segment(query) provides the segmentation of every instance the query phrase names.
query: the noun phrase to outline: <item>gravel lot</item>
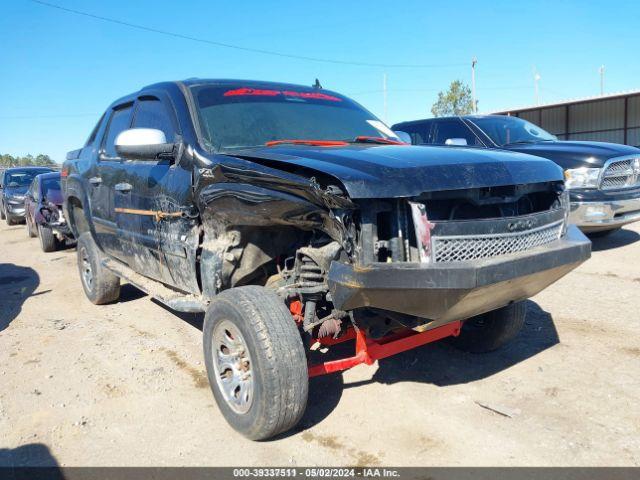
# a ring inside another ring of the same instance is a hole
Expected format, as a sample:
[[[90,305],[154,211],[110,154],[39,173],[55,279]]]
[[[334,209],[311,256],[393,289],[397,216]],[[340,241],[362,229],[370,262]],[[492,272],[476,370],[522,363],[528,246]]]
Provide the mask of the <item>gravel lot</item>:
[[[594,243],[593,259],[529,302],[526,328],[512,345],[489,355],[463,354],[440,342],[390,358],[373,367],[361,366],[342,374],[312,380],[309,406],[299,429],[272,441],[256,443],[244,439],[228,427],[216,407],[205,376],[201,348],[202,316],[173,313],[127,284],[119,304],[99,307],[87,302],[79,282],[74,248],[48,254],[41,252],[37,239],[28,239],[24,226],[8,227],[3,221],[0,229],[0,464],[83,466],[149,465],[282,465],[640,465],[640,228],[638,224]]]

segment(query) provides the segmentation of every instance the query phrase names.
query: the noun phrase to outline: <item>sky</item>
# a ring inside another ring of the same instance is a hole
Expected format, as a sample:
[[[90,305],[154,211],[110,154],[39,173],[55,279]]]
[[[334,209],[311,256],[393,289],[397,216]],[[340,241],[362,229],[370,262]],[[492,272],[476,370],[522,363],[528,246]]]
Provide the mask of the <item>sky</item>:
[[[599,67],[605,65],[605,93],[640,89],[640,1],[590,1],[406,1],[242,1],[193,0],[180,2],[157,0],[45,0],[53,5],[208,41],[299,56],[326,59],[346,64],[297,59],[240,50],[134,28],[68,12],[28,0],[2,0],[0,7],[0,152],[15,155],[47,153],[56,161],[63,161],[67,151],[81,147],[102,112],[113,100],[154,82],[194,77],[268,80],[310,85],[318,78],[324,87],[352,97],[388,123],[428,117],[438,92],[457,79],[471,84],[471,58],[477,57],[476,80],[479,112],[487,112],[535,104],[534,70],[539,73],[540,103],[600,94]],[[382,90],[384,75],[387,79],[387,108],[385,112]],[[352,65],[347,62],[388,65],[383,67]]]

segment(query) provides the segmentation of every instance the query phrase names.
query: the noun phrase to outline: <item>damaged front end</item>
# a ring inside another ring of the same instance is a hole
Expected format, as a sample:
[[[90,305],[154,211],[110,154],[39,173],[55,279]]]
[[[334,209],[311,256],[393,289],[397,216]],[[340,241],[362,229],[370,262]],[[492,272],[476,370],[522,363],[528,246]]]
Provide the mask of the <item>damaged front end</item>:
[[[313,376],[367,362],[447,336],[457,335],[464,320],[533,296],[589,258],[590,242],[574,227],[567,224],[568,201],[561,179],[532,183],[431,191],[401,198],[352,198],[336,178],[291,167],[286,171],[265,160],[237,158],[201,173],[197,189],[202,222],[200,262],[203,290],[210,298],[220,290],[247,284],[259,284],[275,290],[285,299],[295,320],[310,343],[326,346],[355,338],[360,353],[342,363],[323,363],[309,371]]]
[[[44,227],[49,228],[54,232],[59,241],[63,241],[66,239],[74,237],[64,215],[62,205],[47,201],[37,210],[35,217],[36,223]]]

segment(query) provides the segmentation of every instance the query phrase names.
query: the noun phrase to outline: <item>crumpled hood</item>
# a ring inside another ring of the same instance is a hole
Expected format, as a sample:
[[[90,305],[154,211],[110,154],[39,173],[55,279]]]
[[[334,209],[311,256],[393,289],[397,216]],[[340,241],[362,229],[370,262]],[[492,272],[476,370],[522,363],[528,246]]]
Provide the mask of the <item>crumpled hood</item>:
[[[281,145],[237,152],[234,156],[255,161],[266,160],[298,165],[333,176],[343,184],[351,198],[387,198],[416,196],[424,192],[487,187],[504,185],[537,183],[563,180],[562,170],[551,161],[529,155],[485,149],[425,146],[400,146],[358,145],[339,147],[326,147]]]
[[[640,156],[640,149],[632,146],[611,143],[599,142],[575,141],[558,141],[556,142],[543,142],[532,144],[523,144],[504,147],[509,150],[538,156],[549,159],[557,163],[564,168],[575,168],[587,166],[594,168],[602,168],[607,160],[615,157],[635,154]]]

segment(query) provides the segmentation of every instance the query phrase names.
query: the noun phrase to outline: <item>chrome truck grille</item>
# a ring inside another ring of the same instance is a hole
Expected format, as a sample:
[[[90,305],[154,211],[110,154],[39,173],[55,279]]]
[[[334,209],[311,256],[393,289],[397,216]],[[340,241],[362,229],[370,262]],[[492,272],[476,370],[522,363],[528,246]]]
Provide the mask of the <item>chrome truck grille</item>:
[[[619,159],[613,159],[607,162],[601,176],[600,185],[600,190],[612,190],[636,187],[640,186],[640,158],[623,158]]]
[[[435,262],[458,262],[490,258],[529,250],[536,247],[550,243],[559,239],[562,233],[563,221],[560,221],[523,231],[508,233],[473,235],[443,236],[432,236],[432,257]]]

